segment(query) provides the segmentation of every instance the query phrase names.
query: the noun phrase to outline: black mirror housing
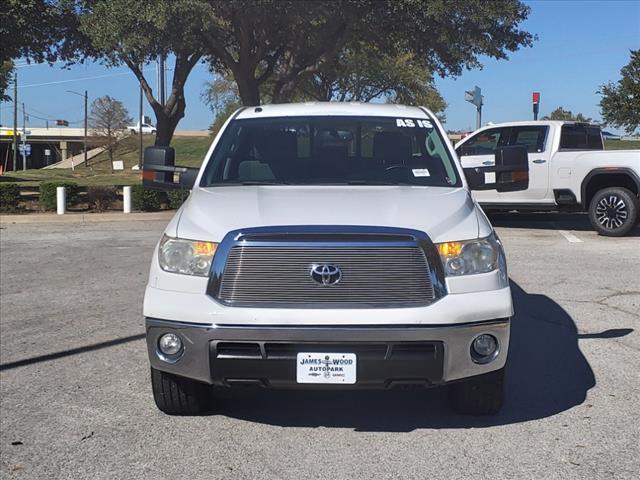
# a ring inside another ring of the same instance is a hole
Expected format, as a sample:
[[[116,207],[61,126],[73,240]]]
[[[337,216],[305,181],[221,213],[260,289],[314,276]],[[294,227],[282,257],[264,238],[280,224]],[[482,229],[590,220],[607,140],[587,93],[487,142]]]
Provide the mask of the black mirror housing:
[[[465,168],[464,171],[470,190],[496,190],[499,192],[509,192],[527,190],[529,183],[529,170],[528,153],[525,146],[517,145],[498,148],[495,153],[495,161],[494,166],[469,168]],[[486,173],[495,173],[495,183],[486,183]]]
[[[164,191],[176,189],[192,189],[196,179],[199,169],[187,167],[175,167],[175,151],[172,147],[164,146],[160,147],[156,146],[150,146],[145,149],[142,176],[143,182],[143,186],[150,189]]]
[[[520,145],[498,148],[495,153],[496,177],[496,191],[501,192],[521,191],[528,189],[529,183],[529,165],[527,147]]]

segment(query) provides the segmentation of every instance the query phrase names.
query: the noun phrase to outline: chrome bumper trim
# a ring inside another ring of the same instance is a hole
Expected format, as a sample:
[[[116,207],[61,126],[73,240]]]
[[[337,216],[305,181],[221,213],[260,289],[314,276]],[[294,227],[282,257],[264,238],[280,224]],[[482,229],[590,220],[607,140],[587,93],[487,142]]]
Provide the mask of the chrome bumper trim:
[[[504,367],[507,358],[510,330],[510,319],[505,319],[441,326],[407,325],[367,326],[254,326],[216,325],[209,326],[147,318],[146,323],[148,353],[152,367],[178,375],[212,384],[210,361],[210,342],[219,340],[242,341],[333,342],[398,342],[435,341],[444,343],[443,381],[447,382],[490,372]],[[498,339],[500,351],[495,360],[487,364],[479,364],[474,362],[470,354],[471,343],[476,336],[483,333],[491,334]],[[157,343],[160,335],[168,332],[178,333],[183,339],[185,350],[181,359],[173,364],[161,361],[156,354]]]

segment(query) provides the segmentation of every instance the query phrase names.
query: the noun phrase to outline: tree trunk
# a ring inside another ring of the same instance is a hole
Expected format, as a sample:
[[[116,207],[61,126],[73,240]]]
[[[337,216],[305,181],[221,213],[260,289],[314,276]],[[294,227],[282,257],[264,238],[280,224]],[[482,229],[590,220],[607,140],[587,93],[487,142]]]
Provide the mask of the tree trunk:
[[[163,108],[153,110],[156,116],[156,135],[154,145],[157,146],[169,146],[180,119],[184,117],[185,103],[184,99],[177,101],[182,104],[179,113],[171,112],[167,113]]]
[[[244,71],[234,68],[233,70],[234,79],[238,87],[238,91],[241,101],[244,106],[259,106],[261,101],[260,94],[259,85],[254,76],[254,71]]]
[[[156,136],[154,146],[169,146],[175,131],[179,122],[184,116],[186,105],[184,94],[184,86],[190,72],[200,58],[200,54],[176,54],[176,63],[174,69],[171,92],[164,106],[159,103],[153,95],[153,91],[143,74],[139,65],[130,59],[125,58],[124,60],[127,65],[133,72],[139,80],[146,98],[155,113],[156,119]]]

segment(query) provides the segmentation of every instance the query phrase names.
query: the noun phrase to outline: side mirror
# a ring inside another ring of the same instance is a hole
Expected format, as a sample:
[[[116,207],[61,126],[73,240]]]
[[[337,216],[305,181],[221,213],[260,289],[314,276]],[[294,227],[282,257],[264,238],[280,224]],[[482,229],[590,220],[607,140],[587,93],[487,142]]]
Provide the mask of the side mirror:
[[[499,192],[505,192],[520,191],[528,189],[529,183],[529,168],[528,155],[526,147],[521,145],[517,145],[498,148],[495,153],[495,162],[494,166],[483,167],[465,168],[464,172],[471,190],[496,190]]]
[[[192,189],[196,179],[199,169],[190,167],[175,167],[175,150],[171,147],[160,147],[152,146],[145,148],[142,174],[143,186],[150,189],[163,191],[177,189]]]

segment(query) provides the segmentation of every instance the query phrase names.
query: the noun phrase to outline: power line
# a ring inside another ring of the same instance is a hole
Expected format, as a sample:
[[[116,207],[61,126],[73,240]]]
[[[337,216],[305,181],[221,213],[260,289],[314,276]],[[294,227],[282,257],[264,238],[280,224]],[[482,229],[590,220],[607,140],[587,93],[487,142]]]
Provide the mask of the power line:
[[[119,76],[129,75],[133,72],[129,71],[121,72],[110,74],[99,75],[87,77],[81,77],[70,79],[32,84],[18,86],[18,88],[26,88],[33,87],[50,85],[68,83],[78,81],[90,80],[95,79],[112,77]],[[153,69],[153,66],[142,71],[148,71]],[[168,68],[167,70],[173,70]]]

